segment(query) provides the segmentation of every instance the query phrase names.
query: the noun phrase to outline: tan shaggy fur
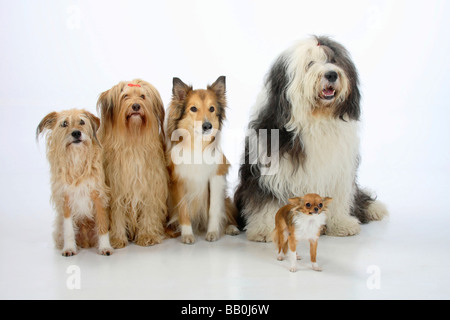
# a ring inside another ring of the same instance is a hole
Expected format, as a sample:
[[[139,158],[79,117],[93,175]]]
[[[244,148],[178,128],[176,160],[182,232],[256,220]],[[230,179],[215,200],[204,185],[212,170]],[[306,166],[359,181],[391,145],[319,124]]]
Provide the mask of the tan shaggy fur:
[[[162,124],[164,120],[164,107],[158,92],[150,83],[138,79],[130,82],[121,82],[109,90],[101,94],[98,103],[98,108],[102,122],[99,132],[99,138],[104,148],[104,166],[107,184],[111,190],[111,203],[109,209],[111,213],[111,242],[114,248],[124,248],[130,240],[141,246],[156,245],[164,239],[164,227],[167,217],[168,177],[164,154],[164,134]]]
[[[77,245],[85,248],[93,246],[99,246],[99,254],[110,255],[113,251],[109,244],[108,230],[109,222],[105,209],[108,203],[108,189],[105,183],[105,178],[101,160],[102,156],[102,150],[96,136],[96,132],[99,126],[99,119],[88,111],[75,109],[61,112],[52,112],[45,117],[38,126],[36,133],[37,139],[42,132],[47,131],[47,156],[50,164],[51,174],[52,199],[57,213],[54,235],[57,248],[62,249],[65,256],[71,256],[77,253]],[[99,240],[103,235],[103,240]]]

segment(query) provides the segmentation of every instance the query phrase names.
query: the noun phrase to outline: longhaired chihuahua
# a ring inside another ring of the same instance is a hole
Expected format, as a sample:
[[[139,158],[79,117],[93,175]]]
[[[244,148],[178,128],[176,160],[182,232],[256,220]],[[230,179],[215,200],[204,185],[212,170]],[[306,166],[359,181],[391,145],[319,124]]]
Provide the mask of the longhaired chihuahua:
[[[289,203],[280,209],[275,216],[275,228],[272,234],[272,238],[274,242],[278,247],[278,261],[283,260],[283,253],[285,256],[289,248],[290,272],[296,272],[296,260],[300,259],[296,251],[297,242],[300,240],[309,240],[310,244],[310,253],[313,271],[323,271],[318,265],[316,260],[318,240],[322,229],[326,222],[327,217],[325,212],[329,203],[332,201],[332,198],[326,197],[324,198],[317,194],[308,194],[303,197],[298,197],[289,199]]]
[[[77,246],[84,248],[97,246],[100,255],[109,255],[113,253],[109,238],[109,220],[105,209],[108,204],[108,189],[105,184],[105,178],[102,165],[102,149],[97,139],[96,133],[100,120],[88,111],[75,109],[61,112],[53,112],[44,117],[37,128],[36,135],[37,140],[44,131],[48,132],[47,137],[47,157],[50,163],[51,175],[52,198],[57,214],[55,225],[54,238],[57,248],[62,250],[62,255],[67,257],[77,254]]]

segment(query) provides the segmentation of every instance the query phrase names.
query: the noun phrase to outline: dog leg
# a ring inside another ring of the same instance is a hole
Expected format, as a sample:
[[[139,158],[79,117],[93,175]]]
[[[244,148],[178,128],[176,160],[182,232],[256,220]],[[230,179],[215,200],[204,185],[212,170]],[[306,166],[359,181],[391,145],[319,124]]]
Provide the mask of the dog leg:
[[[275,216],[279,208],[278,204],[269,202],[259,211],[253,211],[252,208],[247,208],[244,210],[251,210],[250,214],[246,215],[247,217],[246,233],[248,240],[252,241],[261,242],[272,242],[271,233],[275,226]]]
[[[310,244],[310,253],[312,265],[313,270],[318,271],[322,271],[322,270],[318,265],[316,261],[317,252],[318,240],[309,240]]]
[[[76,245],[75,232],[69,202],[70,201],[69,196],[65,196],[64,203],[64,220],[63,224],[64,244],[62,254],[63,256],[68,257],[72,256],[77,254],[77,249]]]
[[[349,195],[351,193],[344,190],[342,190],[339,195],[337,191],[333,198],[333,202],[329,206],[327,212],[327,227],[326,234],[332,236],[350,236],[354,235],[359,234],[361,229],[358,219],[350,215],[351,209],[350,205],[351,201]]]
[[[137,231],[136,241],[135,241],[137,245],[145,247],[160,244],[164,238],[164,222],[162,222],[166,220],[166,214],[163,208],[157,203],[152,203],[154,204],[144,206],[140,212],[137,225],[138,230]]]
[[[297,256],[296,248],[297,242],[294,235],[291,233],[288,238],[289,249],[289,253],[290,271],[292,272],[296,272]]]
[[[226,181],[225,176],[214,176],[210,181],[210,205],[209,212],[208,227],[206,236],[206,240],[212,242],[218,240],[221,232],[222,226],[224,224],[226,216],[225,211],[225,195]]]
[[[183,200],[179,205],[179,223],[181,227],[181,239],[182,243],[187,244],[194,244],[195,242],[195,238],[192,227],[188,209],[186,205]]]
[[[96,213],[96,226],[98,233],[98,250],[99,254],[109,256],[113,253],[113,249],[110,243],[109,234],[109,222],[107,214],[104,206],[97,192],[92,192],[91,199],[93,200]]]
[[[123,248],[128,245],[127,230],[126,214],[127,214],[124,208],[122,208],[116,204],[112,204],[110,214],[110,242],[114,249],[119,249]]]

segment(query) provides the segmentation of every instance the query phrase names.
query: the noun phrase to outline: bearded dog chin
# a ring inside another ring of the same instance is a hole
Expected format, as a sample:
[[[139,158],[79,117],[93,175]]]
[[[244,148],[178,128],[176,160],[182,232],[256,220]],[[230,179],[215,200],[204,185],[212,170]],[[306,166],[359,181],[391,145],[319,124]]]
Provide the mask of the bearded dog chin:
[[[279,208],[288,202],[290,197],[311,193],[326,194],[335,199],[328,209],[327,234],[337,236],[357,235],[360,231],[360,223],[366,223],[372,220],[380,220],[388,214],[386,207],[368,192],[361,190],[357,183],[357,170],[360,162],[358,129],[361,112],[359,84],[357,71],[346,49],[340,44],[327,37],[318,37],[314,36],[298,43],[287,50],[276,60],[268,74],[262,91],[258,97],[249,124],[249,130],[257,133],[266,128],[269,137],[275,132],[279,135],[277,151],[270,146],[259,145],[258,154],[270,154],[277,159],[277,168],[267,175],[261,162],[247,161],[253,157],[249,141],[247,139],[243,162],[240,168],[239,177],[240,181],[235,194],[235,201],[241,216],[240,226],[246,228],[248,240],[256,241],[270,241],[270,234],[274,227],[274,217]]]

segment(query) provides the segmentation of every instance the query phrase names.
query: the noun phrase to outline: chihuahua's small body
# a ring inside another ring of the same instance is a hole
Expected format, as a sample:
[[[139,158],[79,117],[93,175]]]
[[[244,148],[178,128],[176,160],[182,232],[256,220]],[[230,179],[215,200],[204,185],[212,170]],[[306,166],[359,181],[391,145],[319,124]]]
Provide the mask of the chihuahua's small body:
[[[48,131],[47,138],[47,156],[50,164],[52,191],[52,199],[57,213],[54,236],[56,247],[62,251],[62,255],[67,257],[77,255],[77,247],[87,248],[97,246],[99,254],[110,256],[113,252],[109,238],[109,218],[106,211],[109,199],[102,163],[102,149],[96,135],[100,120],[88,111],[74,109],[60,112],[53,112],[44,117],[38,126],[36,134],[38,138],[43,131]]]
[[[273,241],[278,247],[278,260],[283,260],[283,256],[289,251],[288,255],[290,260],[290,272],[296,272],[296,260],[300,259],[296,251],[297,242],[300,240],[308,240],[310,243],[310,252],[313,271],[323,271],[318,265],[316,260],[318,240],[322,229],[326,222],[327,217],[325,212],[329,203],[333,200],[328,197],[323,198],[317,194],[308,194],[303,197],[298,197],[289,199],[289,203],[280,209],[277,213],[275,219],[275,228],[272,234]]]

